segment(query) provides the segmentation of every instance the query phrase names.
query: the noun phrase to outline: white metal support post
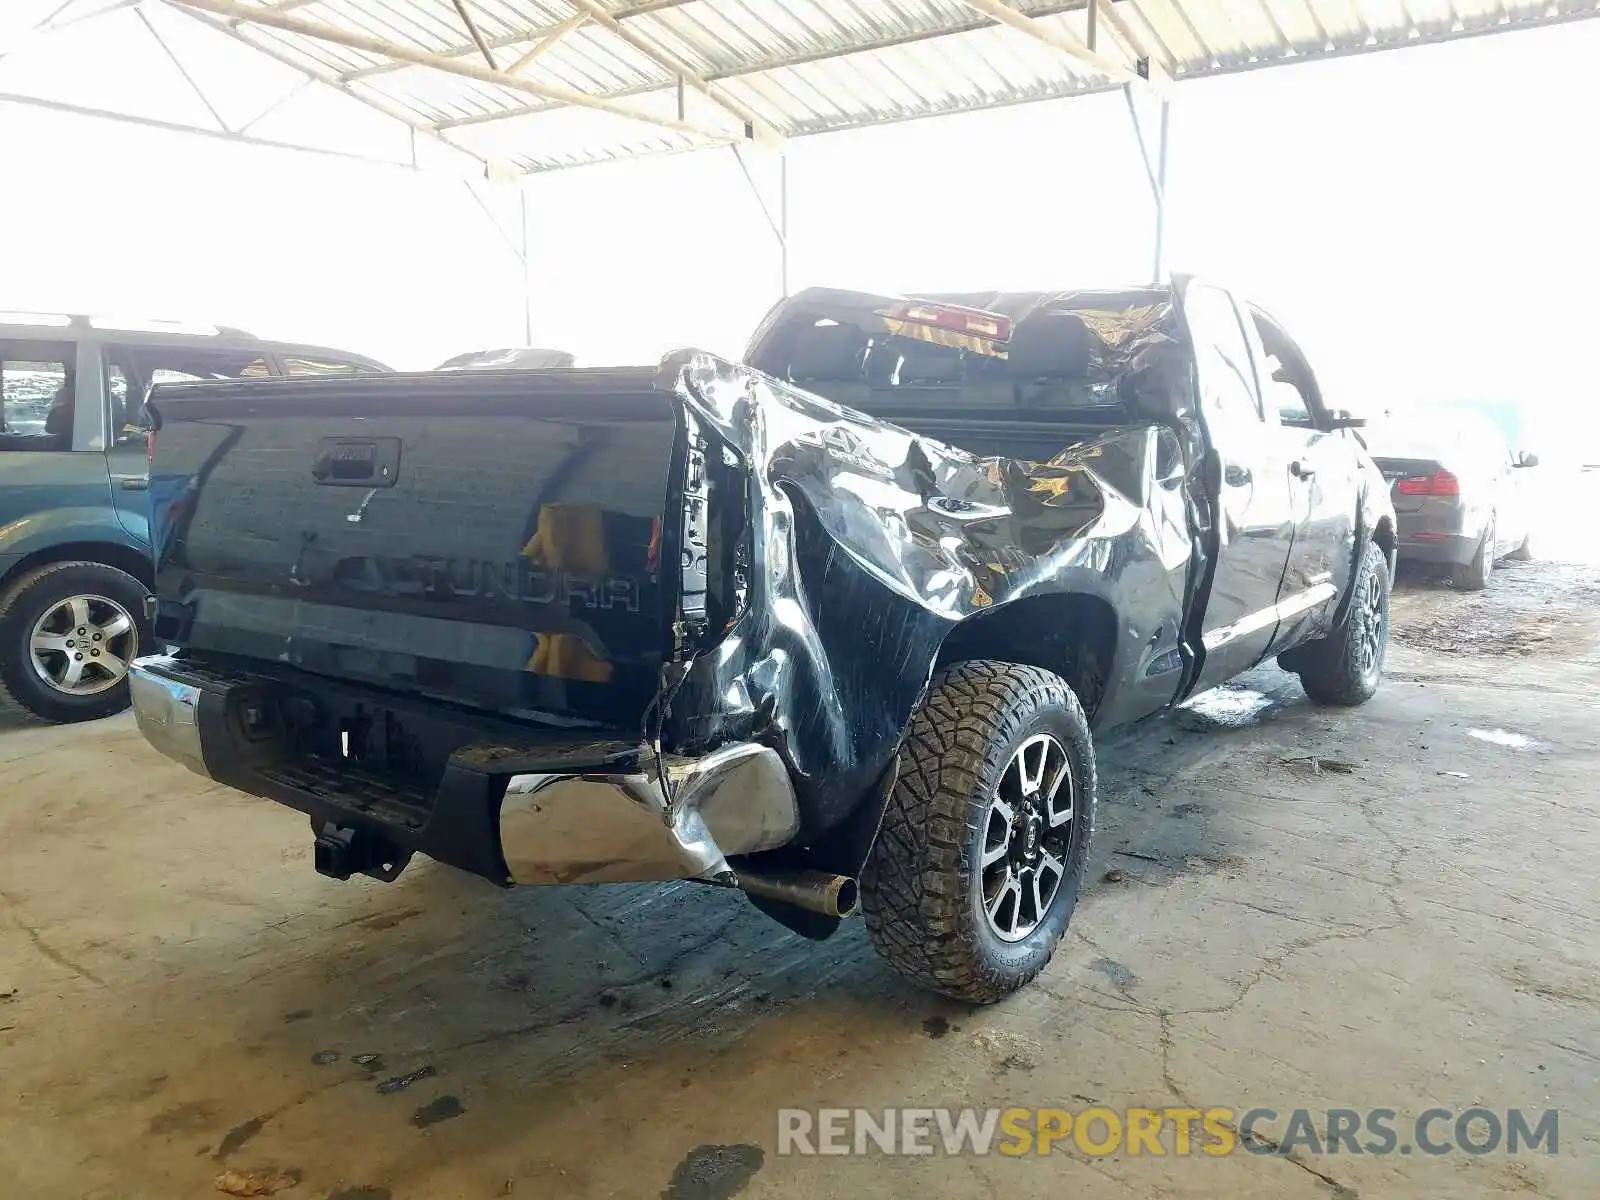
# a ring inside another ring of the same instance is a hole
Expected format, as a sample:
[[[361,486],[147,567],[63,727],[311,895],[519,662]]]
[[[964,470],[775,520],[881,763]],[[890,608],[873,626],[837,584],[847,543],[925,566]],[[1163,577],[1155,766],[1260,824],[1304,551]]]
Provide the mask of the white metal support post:
[[[1170,94],[1162,93],[1159,98],[1159,127],[1154,155],[1146,135],[1133,87],[1125,85],[1122,89],[1152,196],[1154,215],[1152,282],[1161,282],[1165,271],[1165,238],[1166,194],[1170,123]]]
[[[525,179],[519,186],[519,211],[522,278],[521,276],[524,323],[524,346],[533,346],[532,277],[530,255],[530,236],[527,197],[527,183]]]
[[[778,245],[780,285],[781,296],[785,298],[789,295],[788,214],[788,188],[787,155],[780,147],[777,153],[777,173],[778,177],[776,207],[770,202],[752,171],[741,146],[736,143],[732,148],[747,183]]]
[[[522,301],[523,346],[533,346],[532,278],[530,256],[530,233],[527,200],[527,180],[521,176],[513,177],[490,172],[486,175],[490,197],[497,200],[504,197],[504,188],[516,187],[514,215],[517,224],[516,237],[507,230],[511,217],[502,218],[495,210],[471,179],[462,180],[466,190],[517,262]]]
[[[1156,198],[1154,259],[1153,264],[1153,282],[1162,283],[1166,273],[1165,256],[1167,188],[1171,97],[1163,96],[1161,101]]]

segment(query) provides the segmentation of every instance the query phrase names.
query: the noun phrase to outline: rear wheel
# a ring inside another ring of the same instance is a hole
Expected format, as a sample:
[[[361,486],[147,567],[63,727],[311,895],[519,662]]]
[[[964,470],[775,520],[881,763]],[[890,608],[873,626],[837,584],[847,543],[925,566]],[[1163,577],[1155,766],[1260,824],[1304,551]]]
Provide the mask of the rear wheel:
[[[102,718],[122,711],[129,703],[127,673],[129,664],[150,641],[143,616],[145,589],[137,579],[115,568],[87,561],[47,565],[23,576],[0,599],[0,681],[20,705],[48,721],[69,722]]]
[[[1482,541],[1473,559],[1467,564],[1455,568],[1451,576],[1457,586],[1469,590],[1483,590],[1487,588],[1493,571],[1497,531],[1495,520],[1492,516]]]
[[[1380,682],[1388,642],[1390,578],[1388,564],[1379,545],[1369,542],[1364,550],[1349,606],[1341,625],[1324,638],[1303,645],[1281,657],[1279,664],[1296,671],[1309,698],[1319,703],[1351,706],[1363,703],[1375,694]]]
[[[862,903],[870,938],[879,953],[906,979],[957,999],[979,1003],[994,1002],[1030,982],[1047,963],[1066,928],[1082,884],[1097,802],[1093,744],[1082,707],[1063,679],[1036,667],[979,659],[954,665],[938,674],[900,752],[898,779],[862,878]]]

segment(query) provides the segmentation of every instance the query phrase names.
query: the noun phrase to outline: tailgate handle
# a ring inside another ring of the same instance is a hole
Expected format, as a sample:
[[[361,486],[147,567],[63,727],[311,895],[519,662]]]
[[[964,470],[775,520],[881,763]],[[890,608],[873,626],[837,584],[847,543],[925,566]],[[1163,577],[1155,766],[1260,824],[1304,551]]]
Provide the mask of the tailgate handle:
[[[393,486],[398,476],[401,441],[397,438],[324,438],[319,443],[316,457],[312,466],[312,474],[318,484],[334,486],[355,486],[372,488]]]

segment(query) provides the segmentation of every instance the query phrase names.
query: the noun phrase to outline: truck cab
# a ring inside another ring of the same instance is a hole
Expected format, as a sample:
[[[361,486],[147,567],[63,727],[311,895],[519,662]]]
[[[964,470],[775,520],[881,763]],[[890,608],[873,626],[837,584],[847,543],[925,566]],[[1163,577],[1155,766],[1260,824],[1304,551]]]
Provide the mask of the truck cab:
[[[74,315],[0,314],[0,680],[16,701],[46,720],[69,721],[107,716],[127,706],[126,664],[148,647],[143,602],[152,581],[149,538],[150,486],[143,404],[151,386],[186,380],[368,374],[387,371],[382,364],[358,355],[316,347],[268,342],[240,330],[156,321],[119,321]]]
[[[1069,445],[1130,422],[1130,404],[1150,425],[1149,477],[1129,480],[1127,493],[1162,525],[1189,522],[1205,544],[1187,598],[1169,592],[1141,611],[1160,587],[1155,582],[1107,596],[1116,618],[1099,621],[1103,644],[1079,648],[1078,660],[1128,665],[1097,681],[1090,714],[1097,729],[1139,717],[1219,684],[1266,659],[1323,637],[1341,617],[1361,548],[1372,540],[1393,569],[1396,537],[1382,482],[1352,431],[1362,423],[1330,410],[1304,353],[1271,315],[1210,280],[1184,275],[1168,286],[1087,292],[935,293],[893,297],[819,288],[800,293],[777,306],[752,337],[745,361],[821,396],[980,456],[1048,462]],[[1079,599],[1059,595],[1031,602],[1040,618],[1024,640],[1084,619]],[[1146,359],[1179,348],[1187,379],[1140,382],[1135,340],[1147,337]],[[1185,398],[1179,407],[1161,413],[1134,399],[1135,390],[1167,391]],[[1114,380],[1107,378],[1105,360],[1114,353],[1131,361]],[[1119,331],[1115,346],[1100,346],[1096,328]],[[1165,618],[1185,607],[1181,622]]]

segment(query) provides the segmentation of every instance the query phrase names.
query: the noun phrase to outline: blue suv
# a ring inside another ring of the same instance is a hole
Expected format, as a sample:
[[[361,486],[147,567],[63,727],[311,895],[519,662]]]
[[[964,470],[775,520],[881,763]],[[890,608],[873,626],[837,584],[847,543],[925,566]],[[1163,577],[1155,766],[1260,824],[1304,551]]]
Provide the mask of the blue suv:
[[[269,342],[232,328],[196,329],[163,322],[118,323],[80,316],[0,314],[0,684],[22,706],[52,722],[100,719],[128,706],[127,666],[135,656],[151,649],[144,602],[151,579],[148,521],[150,479],[142,411],[144,399],[155,384],[196,379],[382,373],[387,367],[358,355],[315,347]]]

